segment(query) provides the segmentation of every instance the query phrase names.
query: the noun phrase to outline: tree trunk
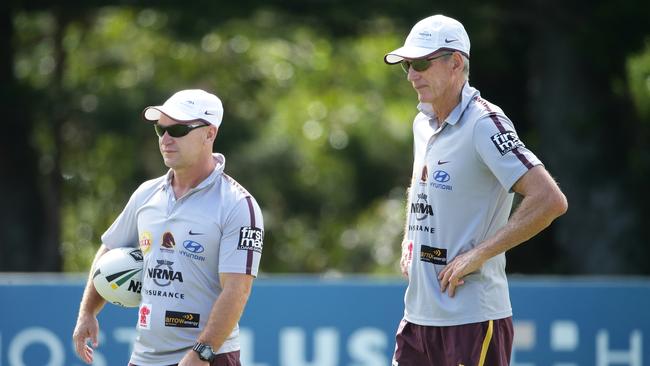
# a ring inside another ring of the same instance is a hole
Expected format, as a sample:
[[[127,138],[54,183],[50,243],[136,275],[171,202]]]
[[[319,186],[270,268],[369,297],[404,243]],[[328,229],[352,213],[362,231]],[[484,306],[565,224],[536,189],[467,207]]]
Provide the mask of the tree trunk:
[[[33,147],[31,138],[33,122],[30,118],[30,100],[27,93],[19,87],[14,76],[13,63],[14,59],[13,36],[14,36],[12,2],[3,2],[0,6],[0,47],[3,51],[4,56],[0,58],[0,96],[5,130],[0,147],[0,191],[2,195],[3,208],[0,212],[0,271],[33,271],[38,269],[38,258],[50,254],[42,251],[43,237],[46,227],[43,215],[44,205],[37,183],[41,178],[38,167],[38,155]],[[58,266],[52,266],[50,270],[57,270]]]

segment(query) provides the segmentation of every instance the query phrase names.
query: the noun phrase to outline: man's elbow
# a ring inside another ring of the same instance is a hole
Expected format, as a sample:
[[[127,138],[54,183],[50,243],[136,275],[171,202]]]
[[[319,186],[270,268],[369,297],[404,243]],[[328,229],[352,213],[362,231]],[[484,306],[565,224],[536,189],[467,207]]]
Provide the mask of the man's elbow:
[[[568,202],[566,197],[558,188],[551,196],[548,200],[549,212],[550,210],[552,218],[554,219],[566,213],[568,209]]]

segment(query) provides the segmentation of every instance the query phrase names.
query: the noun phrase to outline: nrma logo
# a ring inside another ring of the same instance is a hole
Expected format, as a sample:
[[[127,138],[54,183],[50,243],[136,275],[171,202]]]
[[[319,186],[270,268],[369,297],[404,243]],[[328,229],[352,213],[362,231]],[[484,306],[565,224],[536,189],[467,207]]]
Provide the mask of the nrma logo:
[[[428,204],[427,195],[422,193],[417,195],[417,200],[415,203],[411,203],[411,207],[410,212],[415,215],[416,220],[420,221],[425,219],[429,216],[433,216],[433,211],[432,206]]]
[[[164,260],[157,260],[158,265],[154,268],[148,268],[147,271],[148,277],[152,278],[157,285],[163,287],[170,285],[172,281],[177,281],[182,283],[183,279],[182,272],[174,271],[172,267],[173,262]]]

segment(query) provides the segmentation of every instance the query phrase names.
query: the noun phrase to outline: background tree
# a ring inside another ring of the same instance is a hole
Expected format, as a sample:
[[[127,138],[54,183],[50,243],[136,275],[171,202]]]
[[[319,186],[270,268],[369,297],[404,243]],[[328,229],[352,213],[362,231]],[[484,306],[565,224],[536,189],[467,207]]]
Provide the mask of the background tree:
[[[85,271],[106,227],[110,224],[140,182],[164,173],[151,127],[138,118],[143,107],[163,100],[179,88],[200,87],[214,91],[224,100],[225,118],[214,149],[227,155],[227,171],[253,192],[264,210],[267,229],[263,270],[269,272],[369,272],[394,274],[404,214],[404,190],[411,172],[411,126],[417,100],[400,69],[382,64],[383,53],[400,45],[413,23],[427,15],[440,12],[463,21],[472,39],[471,83],[508,113],[525,142],[541,157],[569,197],[570,211],[541,235],[509,253],[509,271],[529,273],[649,273],[647,188],[649,181],[648,125],[649,77],[647,2],[549,3],[540,1],[443,3],[433,6],[427,2],[297,2],[287,9],[287,3],[242,1],[225,5],[204,1],[185,3],[162,1],[139,6],[89,2],[70,8],[26,0],[2,13],[2,41],[11,56],[0,62],[3,98],[11,133],[2,144],[3,178],[0,183],[8,195],[2,221],[0,270]]]

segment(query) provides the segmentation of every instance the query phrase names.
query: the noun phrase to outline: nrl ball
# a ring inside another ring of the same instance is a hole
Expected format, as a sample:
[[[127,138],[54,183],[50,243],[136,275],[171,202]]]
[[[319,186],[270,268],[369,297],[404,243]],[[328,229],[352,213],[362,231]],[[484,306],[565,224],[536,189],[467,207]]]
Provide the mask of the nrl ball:
[[[141,298],[141,291],[143,275],[143,255],[140,249],[129,247],[123,247],[110,250],[100,257],[95,265],[92,279],[95,288],[100,295],[108,302],[124,307],[136,307],[140,304]]]

